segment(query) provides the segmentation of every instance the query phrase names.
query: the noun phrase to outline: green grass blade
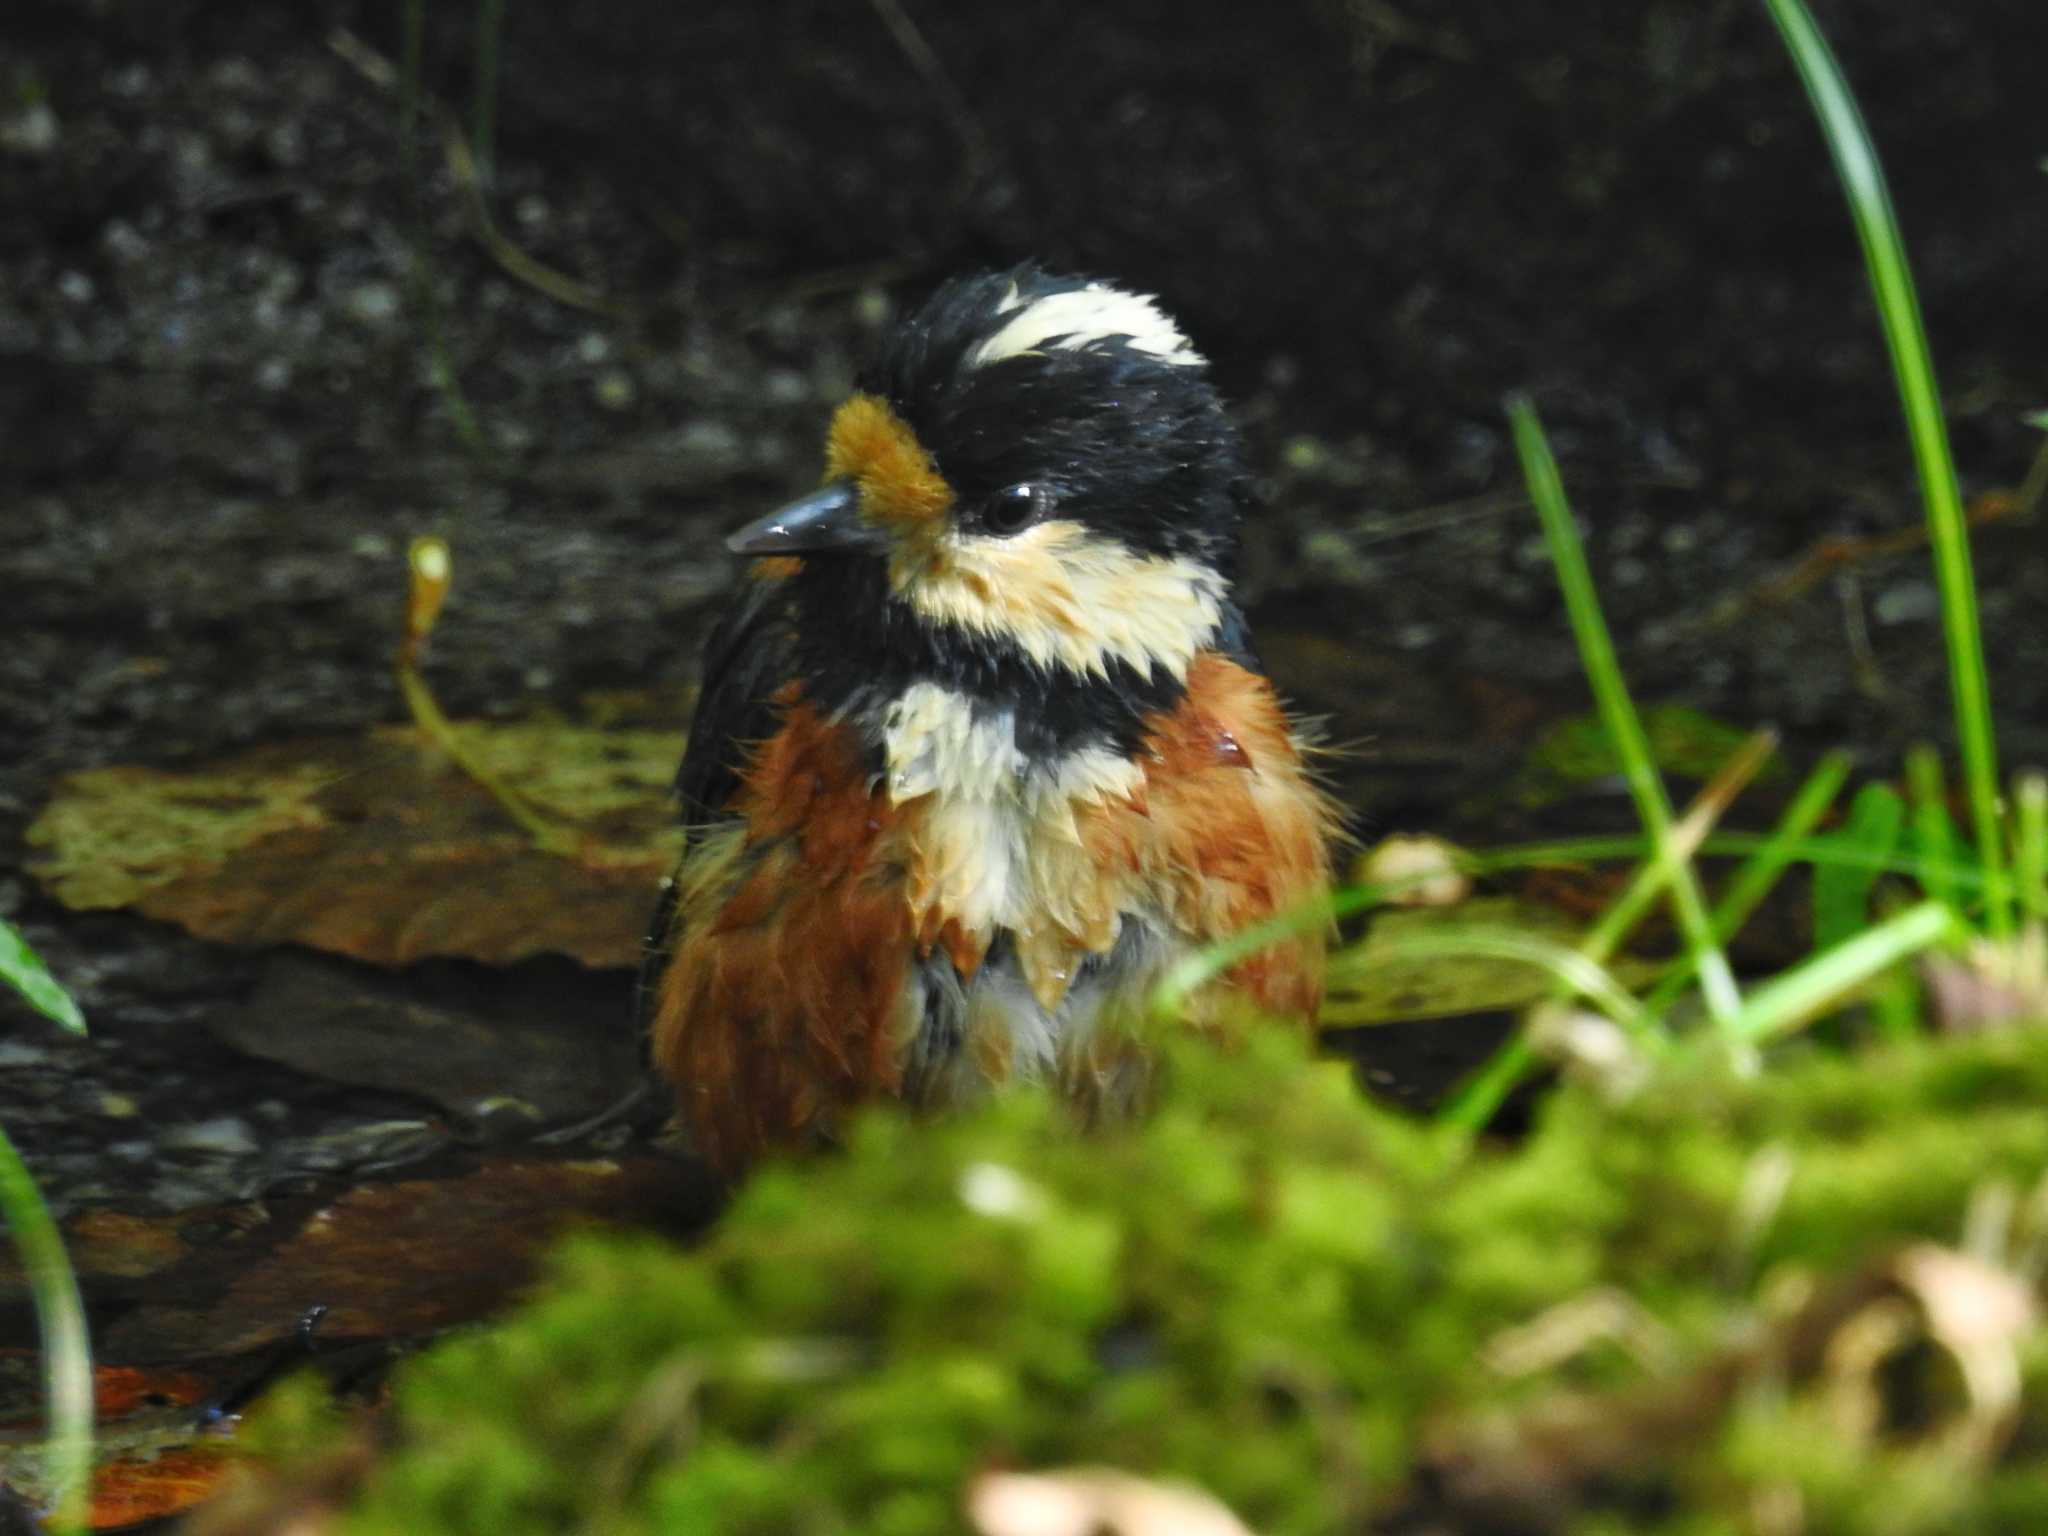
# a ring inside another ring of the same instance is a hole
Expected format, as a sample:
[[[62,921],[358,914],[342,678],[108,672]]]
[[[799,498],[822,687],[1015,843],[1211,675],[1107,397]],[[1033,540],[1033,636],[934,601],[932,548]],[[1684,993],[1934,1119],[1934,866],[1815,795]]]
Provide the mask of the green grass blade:
[[[1879,161],[1858,109],[1830,49],[1801,0],[1764,0],[1791,54],[1814,107],[1849,202],[1898,385],[1921,484],[1941,598],[1944,633],[1960,749],[1979,857],[1984,861],[1985,926],[1994,938],[2011,932],[2010,892],[2005,876],[1999,822],[1998,774],[1989,687],[1978,620],[1968,532],[1928,346],[1906,255]]]
[[[1796,848],[1833,804],[1850,771],[1850,760],[1844,752],[1827,753],[1802,785],[1774,827],[1736,871],[1712,914],[1715,935],[1724,944],[1732,940],[1791,864],[1797,862]],[[1678,957],[1645,998],[1645,1008],[1659,1017],[1674,1002],[1693,972],[1690,954]]]
[[[1358,886],[1319,896],[1180,960],[1166,972],[1153,990],[1147,1005],[1149,1016],[1157,1022],[1182,1017],[1193,992],[1237,964],[1269,946],[1307,928],[1329,924],[1380,903],[1388,892],[1381,886]]]
[[[1681,931],[1694,954],[1708,1013],[1721,1025],[1731,1022],[1741,1008],[1740,995],[1724,954],[1714,937],[1703,896],[1689,863],[1672,853],[1673,819],[1670,801],[1620,670],[1555,463],[1532,405],[1524,397],[1510,401],[1509,412],[1523,472],[1542,524],[1584,666],[1605,727],[1619,755],[1639,815],[1661,862],[1672,864],[1671,897]]]
[[[1921,885],[1929,897],[1956,906],[1956,889],[1945,872],[1966,859],[1947,808],[1947,789],[1939,755],[1930,747],[1924,745],[1912,748],[1906,757],[1907,781],[1911,795],[1916,865]]]
[[[1822,952],[1854,937],[1869,925],[1871,893],[1900,841],[1906,818],[1905,801],[1885,783],[1865,784],[1853,801],[1844,827],[1827,840],[1864,856],[1861,862],[1817,865],[1813,879],[1814,949]]]
[[[82,1034],[86,1031],[85,1020],[75,1001],[49,971],[40,958],[12,925],[0,918],[0,981],[9,985],[40,1012],[71,1032]]]
[[[1555,996],[1583,996],[1628,1032],[1633,1044],[1652,1055],[1665,1055],[1668,1044],[1652,1018],[1605,969],[1583,951],[1514,930],[1476,927],[1408,936],[1382,953],[1404,959],[1506,958],[1537,966],[1552,974]],[[1466,1144],[1490,1123],[1510,1093],[1540,1063],[1526,1021],[1513,1037],[1455,1091],[1435,1116],[1434,1124],[1456,1146]]]
[[[1538,1064],[1537,1054],[1524,1026],[1475,1073],[1462,1082],[1436,1114],[1433,1124],[1455,1144],[1467,1144],[1490,1124],[1512,1092]]]
[[[1634,997],[1598,961],[1580,949],[1512,927],[1487,923],[1407,934],[1374,953],[1378,961],[1493,959],[1516,961],[1543,970],[1551,976],[1560,997],[1582,997],[1630,1033],[1636,1043],[1648,1051],[1661,1053],[1667,1043]],[[1332,981],[1343,979],[1345,966],[1333,967]]]
[[[0,1132],[0,1209],[21,1258],[35,1308],[43,1349],[50,1484],[57,1497],[52,1529],[59,1532],[83,1531],[91,1467],[93,1422],[93,1391],[90,1349],[81,1297],[58,1230],[30,1173],[4,1132]]]
[[[1829,1003],[1909,956],[1964,931],[1948,905],[1929,899],[1812,958],[1752,990],[1731,1033],[1736,1039],[1752,1045],[1787,1031],[1822,1010]]]
[[[2034,770],[2019,775],[2014,791],[2015,821],[2014,831],[2016,880],[2023,909],[2033,922],[2048,923],[2048,776]]]

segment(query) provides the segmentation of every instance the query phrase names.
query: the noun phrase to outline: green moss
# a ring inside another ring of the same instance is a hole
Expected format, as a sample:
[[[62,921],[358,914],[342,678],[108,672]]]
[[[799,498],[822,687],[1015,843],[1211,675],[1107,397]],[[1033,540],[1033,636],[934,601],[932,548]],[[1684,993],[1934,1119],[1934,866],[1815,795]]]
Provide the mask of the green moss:
[[[1526,1143],[1446,1168],[1420,1127],[1357,1099],[1346,1080],[1277,1037],[1231,1056],[1192,1046],[1176,1052],[1165,1102],[1142,1128],[1082,1136],[1049,1101],[1027,1093],[951,1122],[870,1114],[841,1155],[768,1169],[745,1188],[709,1243],[690,1253],[635,1237],[585,1237],[566,1246],[540,1299],[489,1332],[451,1341],[412,1363],[397,1389],[402,1443],[347,1519],[350,1532],[938,1533],[960,1530],[959,1490],[978,1467],[1096,1462],[1197,1481],[1272,1536],[1355,1528],[1399,1494],[1428,1423],[1571,1388],[1640,1385],[1643,1368],[1620,1348],[1591,1348],[1552,1368],[1507,1381],[1481,1363],[1489,1340],[1597,1286],[1618,1287],[1660,1321],[1686,1367],[1756,1325],[1750,1278],[1786,1262],[1845,1270],[1907,1234],[1953,1241],[1971,1190],[1994,1173],[2030,1183],[2048,1164],[2048,1039],[2017,1037],[1918,1047],[1852,1062],[1817,1056],[1751,1082],[1702,1075],[1663,1084],[1619,1110],[1563,1090]],[[1643,1476],[1665,1489],[1671,1532],[1725,1528],[1765,1486],[1797,1487],[1813,1531],[2020,1529],[2044,1501],[2024,1476],[1944,1477],[1924,1452],[1835,1442],[1796,1395],[1739,1404],[1716,1434]],[[1780,1210],[1731,1264],[1744,1186],[1763,1147],[1787,1148],[1794,1170]],[[1656,1529],[1636,1515],[1596,1529]]]

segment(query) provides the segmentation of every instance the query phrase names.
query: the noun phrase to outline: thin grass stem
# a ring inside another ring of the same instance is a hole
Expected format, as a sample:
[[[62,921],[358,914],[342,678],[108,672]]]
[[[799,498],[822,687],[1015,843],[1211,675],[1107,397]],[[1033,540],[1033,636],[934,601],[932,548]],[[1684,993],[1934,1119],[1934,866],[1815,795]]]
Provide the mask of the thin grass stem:
[[[2048,924],[2048,776],[2033,770],[2020,774],[2014,787],[2014,834],[2016,878],[2023,910],[2032,922]]]
[[[1432,1124],[1450,1142],[1453,1153],[1470,1144],[1494,1119],[1511,1093],[1539,1065],[1539,1058],[1524,1026],[1476,1072],[1462,1082],[1436,1114]]]
[[[1852,213],[1900,393],[1921,484],[1938,583],[1958,739],[1978,853],[1984,865],[1984,923],[1992,938],[2008,936],[2012,923],[2000,828],[1997,759],[1988,680],[1977,613],[1968,532],[1929,349],[1905,250],[1880,164],[1859,110],[1834,57],[1802,0],[1764,0],[1791,54],[1820,122]]]
[[[486,186],[495,179],[495,152],[498,93],[499,51],[506,0],[478,0],[475,28],[474,76],[472,88],[471,144],[480,177]]]
[[[1903,970],[1895,970],[1875,985],[1870,1002],[1878,1036],[1894,1045],[1906,1044],[1921,1036],[1925,1011],[1913,978]]]
[[[1670,801],[1624,681],[1554,460],[1532,404],[1525,397],[1511,401],[1509,411],[1523,472],[1541,521],[1585,669],[1605,727],[1621,761],[1637,810],[1661,862],[1671,864],[1671,900],[1686,942],[1696,955],[1696,966],[1708,1012],[1718,1025],[1728,1025],[1741,1009],[1741,998],[1732,971],[1715,937],[1700,888],[1689,863],[1673,854],[1673,819]]]
[[[1667,1044],[1639,1003],[1602,964],[1582,949],[1511,927],[1475,924],[1403,935],[1374,952],[1374,962],[1484,958],[1520,962],[1547,972],[1556,984],[1558,997],[1583,997],[1631,1034],[1638,1046],[1660,1054]],[[1344,979],[1356,966],[1338,966],[1332,970],[1332,981]]]
[[[1678,834],[1661,850],[1666,856],[1645,863],[1625,890],[1589,930],[1575,952],[1582,961],[1599,967],[1599,978],[1612,982],[1603,965],[1678,869],[1684,869],[1715,821],[1768,759],[1777,739],[1766,731],[1755,736],[1704,787],[1678,825]],[[1489,1123],[1506,1099],[1538,1063],[1538,1054],[1530,1040],[1530,1024],[1526,1018],[1514,1036],[1476,1073],[1458,1088],[1436,1123],[1454,1140],[1465,1144]],[[1660,1056],[1668,1050],[1668,1038],[1654,1027],[1655,1008],[1633,1006],[1627,1016],[1607,1010],[1630,1029],[1639,1048]],[[1559,972],[1551,1001],[1567,999],[1575,990],[1574,973]]]
[[[2021,520],[2031,520],[2048,492],[2048,438],[2044,438],[2014,498],[2014,517]],[[2048,433],[2048,413],[2042,413],[2042,418],[2033,423]]]
[[[1911,955],[1964,932],[1951,907],[1935,899],[1920,903],[1755,988],[1746,1001],[1732,1033],[1736,1040],[1753,1045],[1784,1033],[1821,1011],[1825,1006]]]
[[[401,19],[401,51],[397,85],[399,154],[402,192],[417,217],[419,192],[416,139],[422,100],[425,0],[404,0]]]
[[[1907,780],[1912,808],[1916,875],[1928,897],[1956,907],[1956,890],[1945,872],[1956,860],[1956,838],[1946,805],[1946,786],[1939,756],[1931,747],[1920,745],[1909,750],[1906,758]]]
[[[1323,926],[1378,905],[1397,887],[1377,884],[1351,887],[1318,896],[1176,962],[1157,983],[1148,1001],[1148,1013],[1156,1022],[1182,1017],[1193,992],[1238,964],[1268,947],[1308,928]]]
[[[1773,829],[1735,872],[1711,915],[1716,936],[1724,944],[1732,940],[1790,865],[1797,861],[1796,848],[1832,805],[1846,781],[1851,765],[1847,753],[1835,752],[1825,756],[1801,786]],[[1659,1017],[1675,1001],[1693,972],[1691,952],[1678,956],[1645,997],[1645,1008]]]
[[[32,1176],[9,1139],[0,1130],[0,1211],[20,1255],[34,1306],[42,1346],[50,1476],[56,1508],[50,1529],[60,1534],[84,1531],[91,1469],[94,1410],[91,1353],[81,1296],[59,1231]]]
[[[477,458],[488,457],[489,445],[462,388],[450,354],[429,254],[429,233],[418,169],[418,133],[425,106],[423,79],[424,31],[424,0],[405,0],[402,10],[402,37],[397,97],[401,179],[410,214],[408,284],[411,308],[424,327],[430,377],[449,414],[450,423],[463,447]]]

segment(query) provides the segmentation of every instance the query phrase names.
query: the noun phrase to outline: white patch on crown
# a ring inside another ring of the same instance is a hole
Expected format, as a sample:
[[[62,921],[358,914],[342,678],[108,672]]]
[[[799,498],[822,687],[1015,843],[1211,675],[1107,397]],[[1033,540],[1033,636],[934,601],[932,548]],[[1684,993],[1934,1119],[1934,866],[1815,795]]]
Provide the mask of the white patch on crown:
[[[1013,644],[1045,671],[1057,667],[1078,675],[1107,678],[1110,661],[1121,660],[1143,675],[1159,667],[1180,678],[1195,654],[1210,643],[1221,619],[1224,581],[1216,571],[1192,559],[1141,554],[1113,540],[1093,537],[1078,523],[1054,519],[1007,539],[948,530],[928,550],[900,549],[891,564],[891,580],[898,594],[926,619]]]
[[[1201,366],[1205,361],[1153,298],[1096,282],[1079,289],[1055,293],[1024,303],[1014,283],[996,311],[1012,317],[970,354],[969,366],[977,368],[1050,347],[1062,350],[1076,350],[1113,337],[1126,338],[1128,346],[1177,366]]]

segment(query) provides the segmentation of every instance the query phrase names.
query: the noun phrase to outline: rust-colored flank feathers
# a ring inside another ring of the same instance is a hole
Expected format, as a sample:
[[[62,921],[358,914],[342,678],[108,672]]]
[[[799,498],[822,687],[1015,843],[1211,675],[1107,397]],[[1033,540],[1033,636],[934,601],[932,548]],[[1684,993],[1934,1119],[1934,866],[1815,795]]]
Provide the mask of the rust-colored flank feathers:
[[[784,689],[785,723],[757,752],[734,805],[741,819],[694,848],[680,875],[676,950],[660,984],[653,1041],[656,1064],[684,1093],[681,1108],[701,1151],[730,1170],[763,1145],[786,1144],[832,1122],[848,1103],[896,1090],[900,1072],[897,1010],[913,945],[909,910],[875,858],[896,820],[886,802],[868,792],[853,731],[826,722],[790,688]]]

